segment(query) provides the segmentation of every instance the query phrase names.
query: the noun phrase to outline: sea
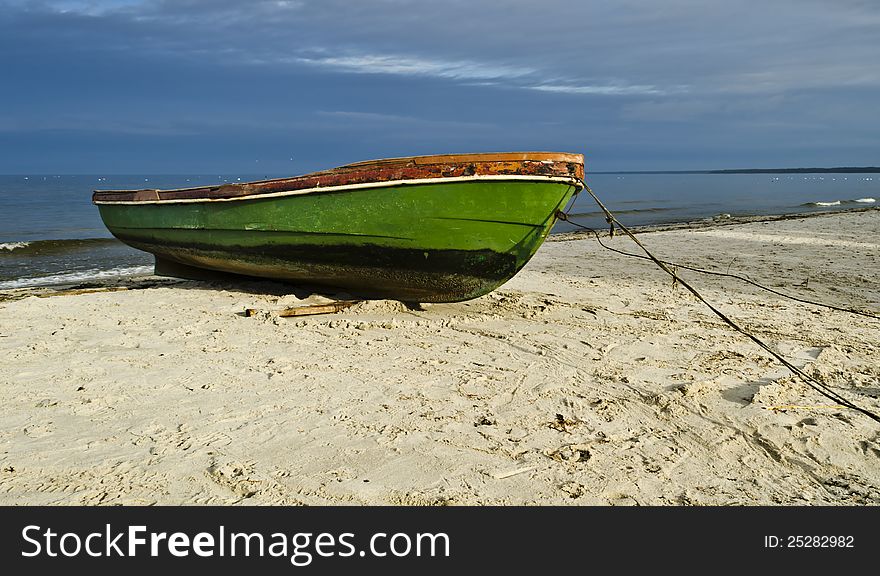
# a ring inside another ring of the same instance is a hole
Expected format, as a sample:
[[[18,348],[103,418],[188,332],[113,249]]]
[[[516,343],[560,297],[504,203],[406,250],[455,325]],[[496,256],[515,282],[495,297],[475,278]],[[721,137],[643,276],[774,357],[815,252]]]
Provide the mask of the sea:
[[[131,248],[114,239],[103,225],[97,209],[91,202],[91,191],[99,189],[174,188],[263,179],[285,175],[32,175],[0,175],[0,290],[28,287],[87,283],[152,272],[152,255]],[[875,206],[880,198],[880,173],[686,174],[587,174],[586,182],[624,225],[636,227],[697,221],[729,216],[736,217],[846,210]],[[581,224],[595,228],[605,228],[604,218],[588,194],[580,194],[569,208],[570,217]],[[554,228],[553,233],[574,230],[571,224],[559,221]]]

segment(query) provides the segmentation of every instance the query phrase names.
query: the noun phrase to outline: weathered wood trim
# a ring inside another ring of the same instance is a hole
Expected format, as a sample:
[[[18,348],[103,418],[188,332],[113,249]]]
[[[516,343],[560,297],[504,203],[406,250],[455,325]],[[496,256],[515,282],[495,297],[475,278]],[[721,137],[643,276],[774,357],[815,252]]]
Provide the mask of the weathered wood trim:
[[[115,199],[93,198],[93,204],[101,205],[198,203],[223,202],[249,200],[311,194],[316,193],[328,193],[371,188],[424,184],[494,180],[527,181],[552,181],[570,185],[578,188],[582,188],[581,180],[571,177],[507,175],[475,175],[469,176],[442,178],[430,178],[386,181],[368,182],[364,183],[334,186],[318,186],[313,188],[297,190],[288,190],[276,192],[255,192],[233,196],[173,197],[166,191],[150,191],[158,194],[150,197],[141,194],[145,191],[138,191],[126,196],[120,194],[119,198],[129,199]]]
[[[233,183],[214,186],[166,190],[120,190],[94,191],[93,199],[94,204],[109,204],[223,201],[257,197],[269,197],[353,189],[367,187],[420,183],[427,181],[463,181],[481,179],[560,179],[574,182],[584,178],[583,156],[574,154],[531,152],[512,153],[448,155],[376,160],[352,164],[329,170],[296,177],[241,183]]]

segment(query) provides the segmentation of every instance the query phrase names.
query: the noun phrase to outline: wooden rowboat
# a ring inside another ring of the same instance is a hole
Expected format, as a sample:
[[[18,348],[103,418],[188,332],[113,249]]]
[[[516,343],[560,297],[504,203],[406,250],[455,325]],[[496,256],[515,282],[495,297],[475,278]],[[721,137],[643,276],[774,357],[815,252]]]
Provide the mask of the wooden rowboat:
[[[246,275],[343,290],[357,297],[387,298],[416,302],[449,302],[467,300],[488,293],[514,276],[536,252],[556,220],[556,214],[582,186],[584,171],[582,154],[523,152],[409,157],[362,162],[297,177],[184,189],[95,191],[92,197],[109,232],[130,246],[156,255],[156,274],[186,277],[203,277],[211,272]]]

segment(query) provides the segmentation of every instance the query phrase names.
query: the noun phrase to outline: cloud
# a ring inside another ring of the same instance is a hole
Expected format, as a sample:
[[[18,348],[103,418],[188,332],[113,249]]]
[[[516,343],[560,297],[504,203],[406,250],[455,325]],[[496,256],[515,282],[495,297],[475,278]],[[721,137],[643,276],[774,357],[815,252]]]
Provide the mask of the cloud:
[[[386,128],[392,126],[410,130],[416,129],[436,131],[441,130],[445,131],[454,130],[491,130],[496,127],[491,123],[472,121],[463,121],[459,119],[447,118],[428,119],[415,116],[360,111],[338,110],[325,111],[320,109],[315,115],[340,122],[339,126],[345,129],[352,129],[353,123],[362,128],[371,129],[378,127]]]
[[[0,133],[53,132],[78,132],[118,134],[146,136],[188,136],[200,133],[198,129],[193,123],[188,125],[178,122],[172,122],[166,119],[155,120],[145,119],[118,119],[102,117],[95,115],[62,115],[57,117],[23,120],[21,118],[0,116]]]
[[[422,76],[460,80],[486,80],[519,78],[536,74],[536,69],[472,61],[455,61],[415,57],[400,55],[362,54],[349,56],[328,56],[312,58],[303,57],[293,58],[294,62],[341,72]]]
[[[65,14],[77,14],[87,16],[100,16],[110,13],[146,5],[149,0],[7,0],[6,4],[16,7],[38,11],[42,10]]]
[[[665,88],[663,89],[650,85],[622,85],[618,84],[602,85],[569,85],[547,84],[526,87],[533,90],[566,94],[616,96],[625,95],[663,95],[671,93],[672,89]]]
[[[512,6],[513,18],[506,12],[485,16],[496,8],[491,2],[457,3],[436,7],[404,0],[352,3],[279,0],[257,0],[246,3],[228,0],[49,0],[20,6],[36,20],[28,24],[43,28],[43,34],[63,34],[81,50],[129,50],[138,53],[152,52],[170,57],[218,64],[285,68],[295,66],[339,74],[372,74],[441,79],[460,83],[475,82],[502,87],[585,95],[659,94],[674,91],[630,78],[625,82],[612,81],[586,82],[586,78],[601,78],[605,75],[590,62],[572,59],[571,47],[560,41],[570,23],[554,23],[554,32],[544,32],[548,25],[545,21],[522,20],[525,4]],[[516,34],[516,38],[507,38],[511,30],[534,29],[535,34]],[[457,10],[473,15],[462,19],[448,17]],[[616,70],[614,77],[625,75],[626,70]],[[487,31],[505,32],[498,38]]]

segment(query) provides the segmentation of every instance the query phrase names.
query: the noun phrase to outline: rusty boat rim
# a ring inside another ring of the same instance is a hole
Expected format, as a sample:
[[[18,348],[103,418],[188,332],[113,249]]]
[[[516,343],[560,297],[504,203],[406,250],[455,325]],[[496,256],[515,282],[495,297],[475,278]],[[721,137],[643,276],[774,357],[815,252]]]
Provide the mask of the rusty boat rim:
[[[381,159],[358,162],[327,170],[297,176],[219,185],[172,189],[96,190],[91,198],[96,205],[124,205],[216,202],[233,201],[408,185],[495,180],[550,181],[582,188],[584,173],[583,154],[548,152],[505,152],[499,153],[445,154]]]

